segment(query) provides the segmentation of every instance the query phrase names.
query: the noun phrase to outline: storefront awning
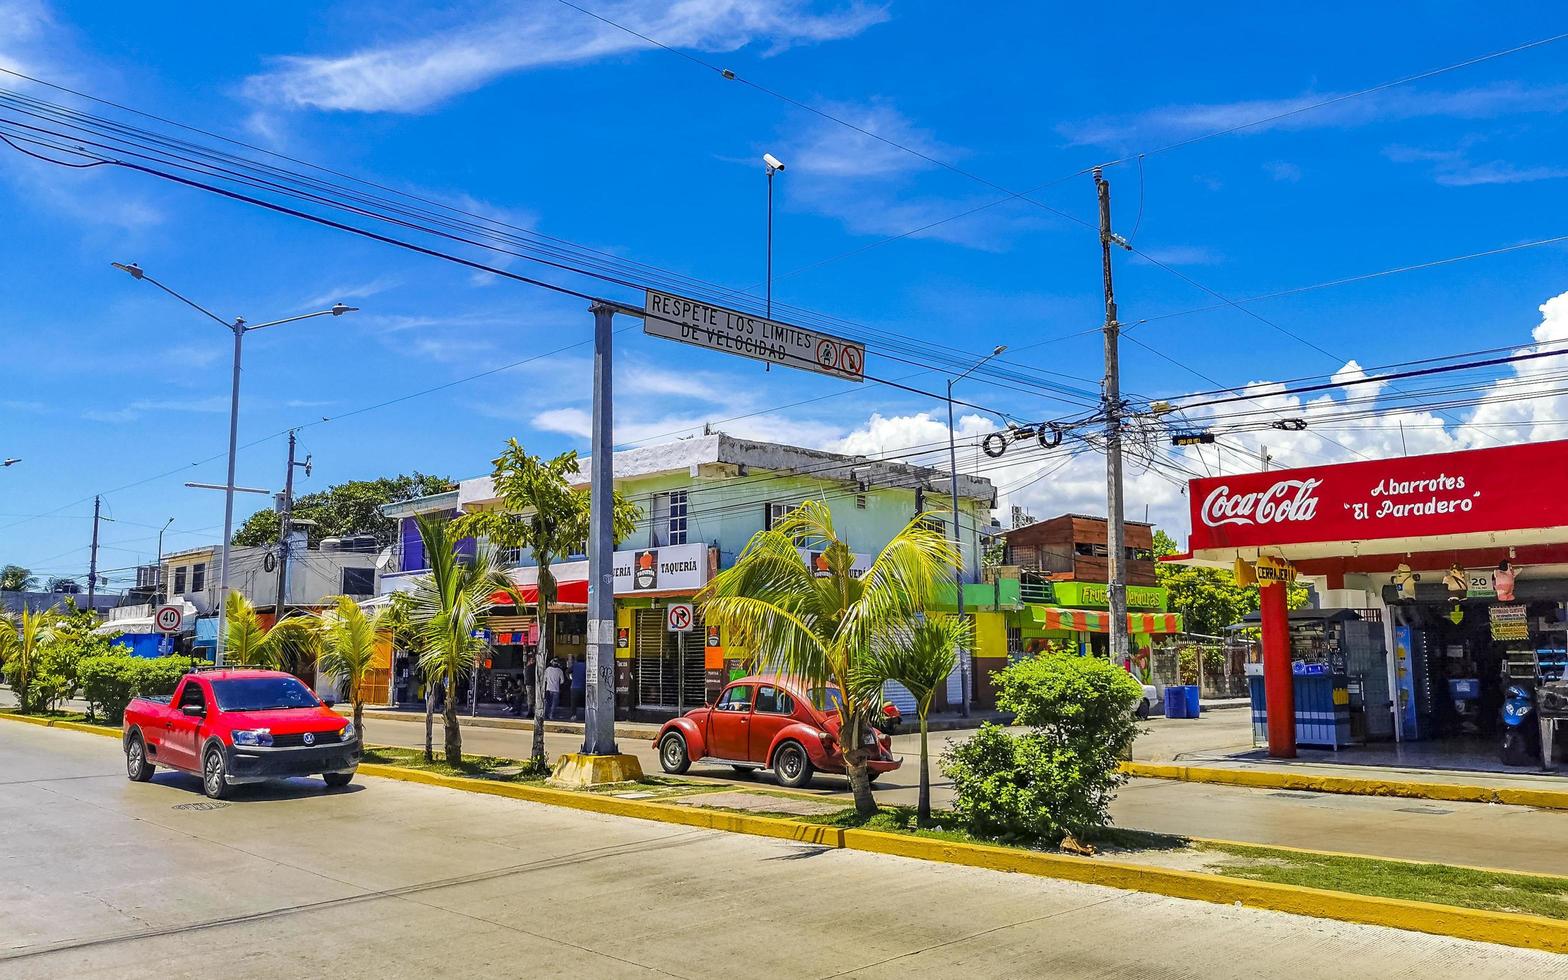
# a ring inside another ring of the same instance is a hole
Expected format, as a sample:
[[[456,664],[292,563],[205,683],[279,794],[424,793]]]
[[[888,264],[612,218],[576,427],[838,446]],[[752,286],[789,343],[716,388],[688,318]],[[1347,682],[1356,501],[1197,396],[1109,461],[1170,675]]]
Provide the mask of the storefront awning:
[[[556,605],[586,605],[588,598],[588,584],[586,580],[572,580],[557,582]],[[517,590],[522,597],[525,605],[538,605],[538,588],[536,584],[518,585]],[[511,605],[516,601],[511,594],[503,590],[498,590],[490,596],[493,605]]]
[[[1026,637],[1052,632],[1109,632],[1110,614],[1106,611],[1074,609],[1029,604],[1023,611],[1022,629]],[[1168,634],[1182,632],[1182,615],[1173,613],[1131,613],[1127,615],[1129,633]]]

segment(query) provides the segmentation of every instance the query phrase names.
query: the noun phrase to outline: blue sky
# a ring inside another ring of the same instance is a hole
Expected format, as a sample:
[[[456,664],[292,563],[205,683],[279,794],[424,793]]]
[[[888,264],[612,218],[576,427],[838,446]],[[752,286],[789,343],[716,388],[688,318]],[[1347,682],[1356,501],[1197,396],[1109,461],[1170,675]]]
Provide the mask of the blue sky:
[[[0,0],[0,65],[634,260],[745,290],[763,277],[764,150],[789,164],[776,185],[775,300],[876,330],[979,352],[1007,342],[1018,369],[1061,372],[1060,382],[1093,392],[1099,369],[1099,252],[1092,230],[1017,199],[887,244],[880,241],[1001,199],[996,189],[876,141],[611,28],[559,2],[220,5],[199,13],[173,6]],[[346,301],[364,312],[261,332],[248,340],[238,482],[265,487],[281,482],[285,428],[296,424],[317,468],[300,490],[410,469],[474,476],[508,435],[543,453],[586,446],[587,346],[349,418],[358,409],[588,339],[585,304],[110,169],[65,171],[6,151],[0,157],[0,331],[0,454],[25,461],[0,473],[0,558],[49,575],[85,572],[91,494],[106,494],[103,566],[118,570],[152,558],[155,528],[174,516],[169,548],[217,539],[220,495],[183,489],[185,480],[221,481],[225,447],[229,343],[223,330],[108,267],[131,260],[223,315],[270,319]],[[1303,11],[1130,3],[1102,11],[1081,5],[585,0],[584,6],[772,90],[1010,189],[1046,184],[1086,167],[1564,31],[1555,5],[1426,4],[1421,7],[1327,4]],[[1160,154],[1111,169],[1117,228],[1152,258],[1229,297],[1242,297],[1563,234],[1568,42],[1560,42]],[[1540,310],[1568,289],[1561,248],[1549,246],[1248,305],[1327,354],[1231,308],[1136,325],[1125,349],[1124,388],[1145,397],[1339,371],[1463,350],[1568,338],[1568,301]],[[945,437],[941,403],[910,393],[834,381],[678,348],[630,329],[618,335],[618,440],[630,443],[745,414],[726,431],[857,451],[890,450]],[[1481,407],[1488,427],[1467,428],[1419,411],[1267,440],[1280,465],[1400,451],[1399,421],[1410,452],[1556,434],[1559,399]],[[1091,453],[1051,471],[1021,450],[988,474],[1038,515],[1103,507],[1102,462]],[[1123,322],[1215,303],[1165,268],[1120,253],[1116,278]],[[965,381],[966,398],[1026,420],[1075,414],[1080,406],[975,380]],[[1170,473],[1133,470],[1128,506],[1182,529],[1183,499]],[[1087,222],[1094,219],[1093,183],[1082,175],[1051,184],[1034,199]],[[874,356],[867,371],[900,378],[917,369]],[[1192,455],[1189,468],[1236,467],[1235,458]],[[959,430],[973,435],[997,420],[971,410]],[[906,381],[934,392],[940,375]]]

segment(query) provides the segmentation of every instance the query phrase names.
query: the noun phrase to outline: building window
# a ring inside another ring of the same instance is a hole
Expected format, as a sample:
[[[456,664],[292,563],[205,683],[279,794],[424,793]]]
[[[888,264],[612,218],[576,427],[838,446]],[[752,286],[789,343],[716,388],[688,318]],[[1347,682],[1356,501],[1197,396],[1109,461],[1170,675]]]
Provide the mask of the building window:
[[[191,592],[198,593],[204,591],[206,583],[206,563],[196,563],[191,570]]]
[[[922,518],[921,524],[926,528],[936,532],[946,537],[946,521],[940,518],[927,515]]]
[[[867,494],[857,494],[855,498],[855,503],[856,509],[863,510],[867,509]]]
[[[1077,542],[1074,547],[1076,554],[1080,556],[1103,557],[1108,557],[1108,545],[1104,543]]]
[[[371,595],[375,592],[375,569],[368,567],[344,567],[342,571],[342,583],[341,594],[350,596]]]
[[[688,492],[683,490],[654,494],[652,502],[652,522],[650,530],[650,547],[687,544],[688,520]]]
[[[764,530],[771,530],[775,524],[781,521],[795,509],[797,505],[785,502],[770,502],[765,505],[765,515]]]
[[[187,568],[183,566],[174,569],[174,577],[173,594],[186,594]]]

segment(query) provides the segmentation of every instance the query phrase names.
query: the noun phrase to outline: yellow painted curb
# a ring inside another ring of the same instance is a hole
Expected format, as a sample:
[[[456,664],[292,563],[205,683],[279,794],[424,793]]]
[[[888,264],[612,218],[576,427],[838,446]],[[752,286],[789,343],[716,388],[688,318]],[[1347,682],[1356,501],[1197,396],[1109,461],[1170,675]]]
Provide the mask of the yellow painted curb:
[[[10,712],[0,712],[0,718],[40,726],[117,738],[121,737],[122,732],[117,729],[66,720],[18,714]]]
[[[376,764],[361,764],[358,771],[367,775],[586,811],[720,831],[725,831],[1007,872],[1021,873],[1219,904],[1236,904],[1319,918],[1387,927],[1557,953],[1568,953],[1568,930],[1561,921],[1534,915],[1485,911],[1225,877],[1218,875],[1093,858],[1044,853],[989,845],[943,841],[907,835],[806,824],[788,820],[488,780],[460,777]],[[114,737],[117,731],[67,721],[0,713],[2,719]],[[1276,845],[1243,845],[1270,849]]]
[[[687,826],[789,840],[838,848],[842,847],[842,830],[838,828],[696,807],[688,807],[643,800],[627,800],[608,795],[555,789],[541,786],[453,776],[399,767],[362,763],[357,770],[362,774],[502,797],[616,816],[637,818]]]
[[[1001,871],[1016,872],[1219,904],[1237,904],[1320,918],[1386,927],[1560,953],[1568,952],[1568,930],[1561,921],[1539,916],[1485,911],[1232,878],[1216,875],[1091,858],[1051,854],[984,845],[951,842],[874,831],[845,830],[845,848]]]
[[[1121,763],[1121,770],[1131,776],[1244,787],[1418,799],[1449,802],[1499,803],[1549,809],[1568,809],[1568,790],[1531,789],[1299,773],[1250,769],[1216,768],[1130,761]]]

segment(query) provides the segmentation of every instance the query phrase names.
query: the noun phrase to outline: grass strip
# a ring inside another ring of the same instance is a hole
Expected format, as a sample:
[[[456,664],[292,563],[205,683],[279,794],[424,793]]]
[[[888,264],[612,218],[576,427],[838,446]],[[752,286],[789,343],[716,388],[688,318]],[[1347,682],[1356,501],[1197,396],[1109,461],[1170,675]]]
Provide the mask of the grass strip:
[[[1433,864],[1399,862],[1359,856],[1316,854],[1232,844],[1201,843],[1193,846],[1225,857],[1205,869],[1211,873],[1250,880],[1492,911],[1525,913],[1568,920],[1568,880],[1504,872],[1495,872]]]

